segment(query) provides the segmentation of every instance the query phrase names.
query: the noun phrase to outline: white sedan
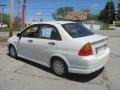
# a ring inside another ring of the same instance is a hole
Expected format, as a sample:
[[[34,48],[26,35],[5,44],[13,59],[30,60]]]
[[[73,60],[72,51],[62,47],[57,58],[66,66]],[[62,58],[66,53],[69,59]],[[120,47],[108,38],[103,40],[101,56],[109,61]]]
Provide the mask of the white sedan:
[[[34,62],[38,63],[47,67],[51,68],[55,74],[59,76],[63,76],[67,74],[68,72],[73,73],[89,74],[98,70],[104,67],[104,66],[107,62],[109,59],[110,50],[108,47],[108,37],[106,36],[99,35],[92,32],[80,24],[75,22],[61,21],[54,21],[50,22],[42,22],[31,25],[25,28],[20,32],[16,35],[8,39],[8,51],[10,55],[10,56],[15,58],[17,57],[21,57]]]

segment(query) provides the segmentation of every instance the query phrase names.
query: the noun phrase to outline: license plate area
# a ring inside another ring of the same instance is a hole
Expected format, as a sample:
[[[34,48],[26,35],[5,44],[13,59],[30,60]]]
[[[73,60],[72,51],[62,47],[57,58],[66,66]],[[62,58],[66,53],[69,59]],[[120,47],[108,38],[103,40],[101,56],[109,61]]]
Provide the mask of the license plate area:
[[[106,49],[106,44],[98,47],[96,47],[96,54],[99,55],[103,53]]]

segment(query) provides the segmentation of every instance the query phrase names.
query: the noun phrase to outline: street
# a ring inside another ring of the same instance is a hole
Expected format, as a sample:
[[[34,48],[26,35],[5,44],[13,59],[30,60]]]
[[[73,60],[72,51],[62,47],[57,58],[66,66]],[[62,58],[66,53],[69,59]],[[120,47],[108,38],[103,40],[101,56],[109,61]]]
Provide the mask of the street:
[[[0,90],[120,90],[120,71],[119,73],[120,65],[120,30],[115,30],[117,31],[96,31],[94,32],[109,36],[109,43],[108,43],[111,50],[110,59],[109,61],[104,68],[94,73],[88,75],[78,74],[70,74],[67,76],[63,78],[56,76],[55,75],[51,73],[51,70],[45,67],[35,63],[29,61],[21,58],[16,59],[18,60],[11,58],[8,54],[7,56],[7,51],[6,42],[3,42],[1,39],[0,46]],[[0,32],[0,37],[6,36],[7,38],[8,33],[4,33]]]

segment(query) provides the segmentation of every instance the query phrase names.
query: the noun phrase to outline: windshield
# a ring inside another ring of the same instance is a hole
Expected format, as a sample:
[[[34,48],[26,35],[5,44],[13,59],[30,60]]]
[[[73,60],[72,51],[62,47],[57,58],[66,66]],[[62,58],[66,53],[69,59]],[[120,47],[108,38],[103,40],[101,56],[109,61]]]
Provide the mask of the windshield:
[[[63,27],[70,36],[74,38],[82,37],[87,36],[93,35],[94,33],[79,23],[69,23],[65,24],[62,24]]]

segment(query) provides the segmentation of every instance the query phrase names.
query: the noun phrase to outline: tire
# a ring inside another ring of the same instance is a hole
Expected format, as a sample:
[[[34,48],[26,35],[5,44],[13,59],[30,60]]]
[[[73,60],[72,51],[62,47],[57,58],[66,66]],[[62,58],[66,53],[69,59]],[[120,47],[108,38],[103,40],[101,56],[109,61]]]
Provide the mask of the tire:
[[[58,58],[54,58],[52,61],[52,66],[51,67],[54,74],[61,77],[66,76],[68,72],[68,69],[66,64],[62,59]]]
[[[15,47],[11,45],[10,47],[9,45],[9,55],[14,58],[17,59],[17,53],[15,48],[13,48]]]

